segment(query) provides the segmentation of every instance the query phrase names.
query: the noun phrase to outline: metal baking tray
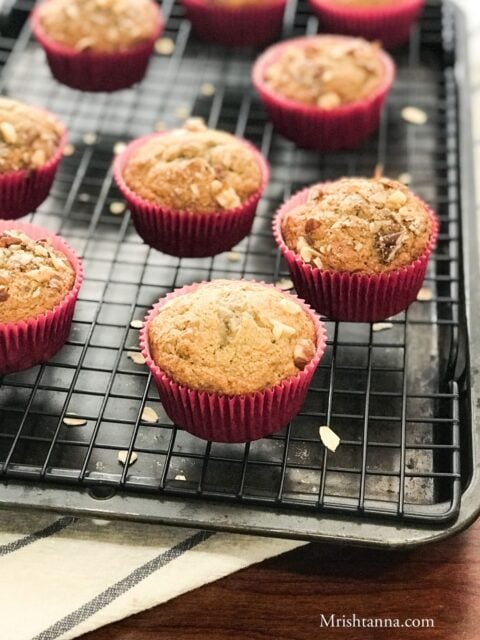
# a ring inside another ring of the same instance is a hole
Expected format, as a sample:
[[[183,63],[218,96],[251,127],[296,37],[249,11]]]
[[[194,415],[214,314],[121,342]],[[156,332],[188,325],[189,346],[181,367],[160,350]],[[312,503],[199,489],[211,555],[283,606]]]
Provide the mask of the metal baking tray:
[[[30,508],[291,538],[394,547],[416,545],[449,536],[472,523],[480,508],[478,391],[480,328],[473,320],[478,301],[479,264],[474,201],[465,24],[462,14],[451,3],[428,2],[421,24],[413,29],[409,44],[394,53],[399,73],[378,133],[357,151],[326,154],[302,151],[273,131],[250,84],[250,67],[258,51],[226,50],[196,41],[178,3],[163,1],[168,27],[143,83],[113,95],[85,95],[57,84],[51,77],[42,51],[32,38],[27,19],[33,2],[21,0],[3,16],[0,55],[2,93],[43,106],[58,114],[68,126],[74,153],[64,159],[50,197],[30,219],[64,236],[83,256],[86,274],[69,342],[48,364],[0,379],[0,505]],[[379,163],[392,178],[409,173],[412,188],[436,209],[442,221],[439,244],[424,283],[432,299],[414,303],[408,311],[393,318],[391,327],[379,332],[371,325],[327,322],[329,344],[301,413],[282,433],[248,445],[225,445],[202,442],[169,423],[145,368],[133,363],[126,353],[138,349],[138,331],[130,327],[161,295],[185,284],[211,278],[253,278],[273,282],[289,277],[271,235],[271,218],[278,205],[294,191],[312,182],[348,175],[371,175]],[[116,216],[121,199],[112,181],[111,165],[115,145],[161,127],[176,127],[188,115],[202,116],[210,125],[247,137],[269,157],[273,177],[259,208],[253,233],[230,254],[208,259],[175,259],[145,247],[134,231],[127,212]],[[303,0],[288,3],[283,38],[316,32],[318,24]],[[327,452],[319,441],[318,426],[328,423],[343,439],[335,455]],[[406,122],[400,114],[404,106],[417,106],[429,115],[423,127]],[[161,418],[156,425],[141,422],[143,406],[153,407]],[[120,450],[137,453],[136,463],[125,469],[117,459]],[[62,420],[71,412],[86,419],[85,426],[66,426]]]

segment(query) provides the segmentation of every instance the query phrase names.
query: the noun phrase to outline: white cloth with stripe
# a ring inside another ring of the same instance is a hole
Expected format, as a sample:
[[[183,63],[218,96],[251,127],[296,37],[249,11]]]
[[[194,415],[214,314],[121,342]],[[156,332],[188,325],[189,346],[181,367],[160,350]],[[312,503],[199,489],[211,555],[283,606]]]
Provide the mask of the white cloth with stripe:
[[[216,534],[151,525],[113,522],[65,517],[48,514],[19,514],[0,512],[0,640],[66,640],[159,604],[250,565],[295,548],[302,543],[220,533]],[[477,115],[474,130],[477,167],[477,187],[480,203],[480,63],[480,12],[479,0],[458,0],[469,13],[470,47],[471,51],[474,111]]]
[[[4,512],[0,516],[0,637],[4,640],[66,640],[151,607],[264,559],[295,548],[303,543],[149,525],[55,516],[51,514],[32,515]]]

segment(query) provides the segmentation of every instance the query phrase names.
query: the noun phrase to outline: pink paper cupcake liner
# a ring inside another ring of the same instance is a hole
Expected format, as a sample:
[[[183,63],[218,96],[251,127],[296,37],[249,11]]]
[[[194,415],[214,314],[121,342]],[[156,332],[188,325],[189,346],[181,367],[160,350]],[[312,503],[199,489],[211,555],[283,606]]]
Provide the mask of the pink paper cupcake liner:
[[[71,290],[63,300],[53,309],[37,317],[10,323],[0,323],[0,375],[16,372],[27,369],[50,359],[65,343],[69,334],[78,293],[83,280],[83,271],[80,259],[67,243],[61,238],[42,228],[26,223],[0,221],[0,233],[6,230],[14,230],[21,231],[36,240],[45,238],[50,240],[54,248],[60,251],[67,256],[76,274],[74,284]]]
[[[149,246],[168,254],[179,257],[210,257],[231,249],[250,233],[258,204],[269,178],[269,166],[258,150],[246,141],[241,140],[254,154],[262,173],[262,183],[258,190],[253,194],[238,208],[214,213],[197,213],[178,211],[149,202],[138,196],[129,188],[123,177],[123,171],[133,152],[153,137],[167,134],[167,132],[148,135],[133,142],[114,161],[114,178],[131,211],[134,224],[138,233]]]
[[[61,83],[78,90],[93,92],[111,92],[127,88],[142,80],[145,74],[156,40],[163,31],[164,23],[160,9],[155,2],[155,7],[158,14],[158,23],[153,34],[149,40],[123,51],[114,53],[104,52],[78,51],[49,39],[41,27],[39,16],[40,5],[32,13],[31,20],[32,30],[36,38],[45,51],[48,63],[53,76]]]
[[[438,219],[432,210],[418,198],[430,215],[433,223],[433,229],[430,241],[423,254],[412,264],[401,269],[378,275],[372,275],[343,273],[316,268],[304,262],[295,252],[288,248],[283,239],[281,224],[284,216],[292,209],[306,202],[311,187],[299,192],[286,202],[279,210],[273,221],[273,230],[275,239],[289,268],[292,280],[298,295],[306,300],[316,311],[332,320],[352,322],[377,322],[393,316],[404,310],[415,300],[424,280],[428,261],[437,241],[439,226]]]
[[[287,98],[273,91],[264,81],[266,71],[281,55],[290,46],[306,47],[316,40],[321,40],[324,36],[307,36],[282,42],[267,49],[255,62],[252,73],[252,81],[276,130],[302,148],[330,151],[356,148],[378,129],[382,109],[395,77],[395,66],[390,56],[383,51],[379,53],[384,64],[385,74],[382,84],[369,97],[332,109],[323,109]]]
[[[216,5],[210,1],[204,0],[182,0],[186,15],[192,24],[193,30],[198,37],[205,41],[225,46],[253,47],[263,45],[272,41],[280,34],[287,0],[275,0],[255,6],[235,7],[235,8]]]
[[[0,219],[17,219],[36,210],[48,196],[65,148],[67,137],[65,132],[59,143],[58,148],[52,158],[41,167],[30,170],[20,170],[0,175]]]
[[[247,442],[259,439],[280,430],[294,418],[302,406],[315,370],[326,348],[326,333],[323,323],[317,318],[308,305],[296,297],[284,293],[285,297],[295,299],[309,315],[314,323],[317,337],[317,347],[315,356],[303,371],[266,391],[236,396],[230,396],[193,390],[178,384],[156,365],[150,354],[148,336],[149,325],[158,314],[165,303],[175,297],[193,292],[204,283],[197,283],[183,288],[168,295],[157,303],[146,317],[140,338],[142,352],[159,392],[165,410],[174,423],[200,438],[220,442]]]
[[[321,30],[330,33],[338,33],[356,36],[361,36],[369,40],[380,40],[383,46],[387,48],[393,48],[402,44],[409,39],[411,28],[421,15],[426,0],[399,0],[383,6],[350,6],[329,0],[309,0],[312,11],[319,17]]]

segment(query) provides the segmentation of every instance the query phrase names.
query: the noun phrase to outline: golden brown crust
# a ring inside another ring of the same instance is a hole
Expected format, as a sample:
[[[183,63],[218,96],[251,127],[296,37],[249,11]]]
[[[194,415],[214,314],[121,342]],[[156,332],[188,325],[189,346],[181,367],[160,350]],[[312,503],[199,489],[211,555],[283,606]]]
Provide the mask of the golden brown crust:
[[[7,98],[0,97],[0,174],[8,173],[13,171],[34,169],[42,166],[52,158],[58,149],[60,141],[65,131],[63,125],[50,114],[38,108]]]
[[[312,188],[307,202],[289,211],[282,221],[282,232],[285,243],[306,262],[317,268],[352,273],[383,273],[409,265],[423,254],[430,241],[433,223],[425,205],[401,183],[388,179],[343,178],[338,181]]]
[[[53,248],[49,240],[34,241],[23,232],[13,230],[0,232],[0,323],[15,322],[38,316],[58,305],[73,287],[75,279],[75,272],[66,256]]]
[[[48,38],[60,44],[80,51],[119,52],[150,40],[154,34],[158,25],[158,14],[152,0],[47,0],[40,8],[39,18],[42,29]]]
[[[257,158],[252,150],[228,133],[206,129],[199,121],[190,121],[185,128],[176,130],[164,135],[153,137],[133,153],[124,170],[123,176],[130,189],[145,200],[179,211],[203,213],[209,213],[237,208],[260,188],[262,180],[262,174]]]
[[[201,286],[194,292],[170,300],[149,326],[149,340],[151,355],[156,364],[178,383],[193,389],[230,395],[239,395],[263,390],[278,384],[304,369],[315,355],[316,338],[314,324],[309,316],[296,301],[275,289],[251,282],[218,280]]]
[[[384,65],[380,55],[380,46],[376,43],[371,43],[359,38],[348,38],[337,36],[320,36],[311,38],[311,42],[307,46],[294,43],[284,49],[278,60],[268,67],[265,74],[265,83],[271,90],[289,99],[326,109],[332,109],[369,96],[380,86],[385,74]]]

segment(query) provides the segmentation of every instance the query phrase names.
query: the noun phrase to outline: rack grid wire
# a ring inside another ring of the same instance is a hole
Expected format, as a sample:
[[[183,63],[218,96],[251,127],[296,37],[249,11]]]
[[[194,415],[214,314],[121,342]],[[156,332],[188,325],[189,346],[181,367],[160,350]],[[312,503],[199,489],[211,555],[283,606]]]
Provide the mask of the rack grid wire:
[[[325,154],[300,150],[273,131],[250,84],[250,67],[257,52],[222,49],[196,41],[178,3],[164,0],[167,45],[154,55],[146,79],[134,88],[111,95],[80,94],[53,81],[40,48],[33,40],[26,20],[34,2],[19,0],[0,41],[1,93],[49,108],[67,124],[73,153],[63,160],[50,197],[29,220],[64,236],[84,258],[85,276],[68,344],[47,364],[0,379],[0,477],[98,490],[143,493],[259,505],[287,512],[294,509],[371,516],[439,523],[458,515],[461,497],[459,400],[454,367],[460,355],[461,294],[456,85],[448,53],[453,45],[453,16],[441,5],[428,3],[420,26],[413,29],[409,44],[393,54],[399,71],[378,133],[357,151]],[[289,277],[271,235],[271,216],[286,197],[306,185],[347,175],[371,175],[380,163],[388,176],[410,175],[412,188],[436,209],[441,221],[440,239],[425,281],[433,299],[416,302],[382,331],[371,325],[327,322],[329,344],[300,415],[279,434],[243,446],[204,442],[175,427],[166,416],[146,368],[135,364],[127,354],[138,349],[138,331],[129,324],[144,317],[149,307],[162,295],[185,284],[216,278],[250,278],[276,283]],[[252,234],[231,253],[207,259],[176,259],[146,247],[134,231],[128,211],[119,214],[121,198],[112,180],[111,165],[116,145],[156,129],[179,126],[188,115],[203,117],[209,125],[246,137],[264,152],[272,166],[272,177],[258,211]],[[289,3],[282,37],[316,33],[318,24],[302,0]],[[326,451],[319,440],[318,426],[329,424],[343,440],[335,455]],[[420,127],[402,120],[401,109],[412,104],[428,114],[428,123]],[[160,417],[157,425],[142,422],[143,407],[152,407]],[[138,456],[134,465],[122,466],[117,458],[121,450]],[[83,426],[67,426],[63,419],[70,415],[86,419]]]

